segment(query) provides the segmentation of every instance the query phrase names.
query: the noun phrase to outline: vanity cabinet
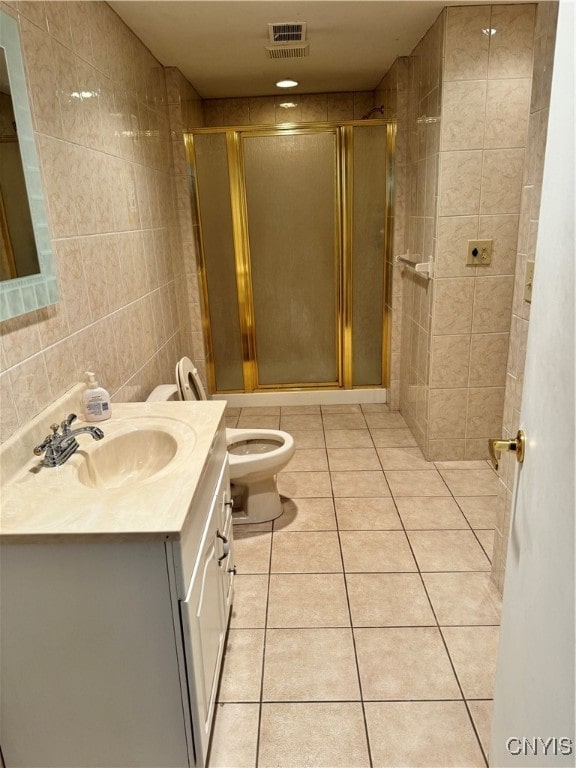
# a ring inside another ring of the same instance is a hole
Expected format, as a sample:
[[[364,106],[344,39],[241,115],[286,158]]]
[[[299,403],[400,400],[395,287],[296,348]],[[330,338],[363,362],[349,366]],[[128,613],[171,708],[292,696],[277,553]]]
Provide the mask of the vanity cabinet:
[[[17,536],[3,542],[0,563],[0,679],[1,745],[6,768],[91,768],[182,768],[205,765],[219,676],[233,592],[234,571],[230,494],[224,426],[221,420],[182,529],[177,532],[132,534]]]
[[[195,728],[195,742],[204,759],[207,754],[227,627],[233,587],[234,567],[230,565],[232,551],[231,509],[228,476],[223,472],[208,518],[189,588],[184,600],[180,602],[180,610],[186,659],[193,659],[192,674],[188,675],[188,684]]]

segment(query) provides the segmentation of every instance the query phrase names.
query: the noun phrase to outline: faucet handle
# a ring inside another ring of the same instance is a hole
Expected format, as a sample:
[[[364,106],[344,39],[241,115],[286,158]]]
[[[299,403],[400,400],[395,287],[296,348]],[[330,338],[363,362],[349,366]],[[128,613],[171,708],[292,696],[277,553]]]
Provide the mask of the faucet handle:
[[[33,453],[37,456],[40,456],[48,447],[51,443],[52,439],[52,435],[48,435],[44,440],[44,441],[33,449]]]
[[[57,434],[60,428],[60,425],[56,423],[54,423],[50,425],[50,429],[51,429],[54,435],[58,435]]]
[[[76,414],[72,413],[70,413],[62,423],[61,426],[63,433],[65,434],[68,432],[71,425],[77,418]]]

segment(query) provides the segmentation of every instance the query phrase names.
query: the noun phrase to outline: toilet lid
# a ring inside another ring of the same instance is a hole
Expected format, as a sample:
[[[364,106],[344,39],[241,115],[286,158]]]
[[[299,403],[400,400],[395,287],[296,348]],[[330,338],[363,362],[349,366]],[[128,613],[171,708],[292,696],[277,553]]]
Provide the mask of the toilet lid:
[[[207,396],[199,376],[197,369],[188,357],[184,357],[176,364],[176,382],[181,400],[207,400]]]

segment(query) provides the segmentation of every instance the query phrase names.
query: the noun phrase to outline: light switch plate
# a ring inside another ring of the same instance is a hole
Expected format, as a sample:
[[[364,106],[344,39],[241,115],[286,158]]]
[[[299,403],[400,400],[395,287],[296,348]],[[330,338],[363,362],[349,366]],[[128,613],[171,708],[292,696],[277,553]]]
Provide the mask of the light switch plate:
[[[477,266],[490,266],[492,259],[492,247],[493,243],[492,239],[487,239],[485,240],[468,240],[468,244],[466,261],[466,265]]]
[[[524,286],[524,301],[531,303],[532,295],[535,261],[526,261],[526,268]]]

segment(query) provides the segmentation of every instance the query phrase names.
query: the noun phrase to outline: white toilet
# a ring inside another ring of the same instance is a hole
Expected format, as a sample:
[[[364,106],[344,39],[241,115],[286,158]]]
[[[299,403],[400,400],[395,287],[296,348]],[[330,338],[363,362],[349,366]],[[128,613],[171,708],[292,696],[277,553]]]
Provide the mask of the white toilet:
[[[293,456],[295,449],[294,441],[291,435],[284,431],[264,429],[227,429],[226,433],[233,498],[242,495],[241,509],[233,513],[234,523],[242,524],[268,522],[276,518],[283,512],[276,484],[276,474],[283,469]],[[153,401],[178,399],[183,400],[204,400],[208,399],[195,367],[189,358],[183,357],[176,366],[176,385],[161,385],[155,388],[146,400]]]

